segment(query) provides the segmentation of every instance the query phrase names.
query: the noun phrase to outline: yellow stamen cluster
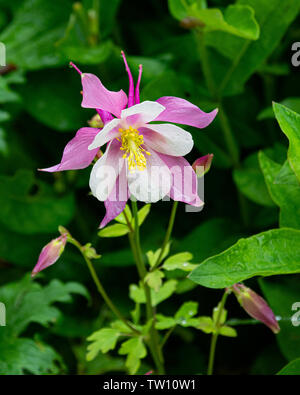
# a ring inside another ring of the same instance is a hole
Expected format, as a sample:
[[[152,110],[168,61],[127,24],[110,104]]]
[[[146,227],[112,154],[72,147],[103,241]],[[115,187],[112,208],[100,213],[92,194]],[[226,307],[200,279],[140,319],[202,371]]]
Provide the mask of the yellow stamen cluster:
[[[136,169],[140,170],[144,170],[146,167],[146,159],[144,154],[152,155],[142,147],[144,143],[143,135],[139,134],[139,131],[131,126],[125,130],[120,127],[119,131],[121,135],[120,139],[118,139],[122,145],[120,150],[124,151],[123,159],[127,159],[128,163],[128,167],[131,172]]]

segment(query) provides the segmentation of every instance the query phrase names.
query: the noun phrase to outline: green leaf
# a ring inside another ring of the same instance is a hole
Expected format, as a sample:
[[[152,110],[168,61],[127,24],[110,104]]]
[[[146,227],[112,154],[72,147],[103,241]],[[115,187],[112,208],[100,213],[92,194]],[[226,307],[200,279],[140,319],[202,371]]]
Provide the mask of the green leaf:
[[[141,360],[141,359],[145,358],[147,354],[147,350],[145,346],[141,337],[137,337],[128,340],[123,343],[122,344],[120,349],[119,352],[120,355],[127,355],[126,362],[125,364],[128,369],[130,374],[135,374],[138,370],[140,366]]]
[[[117,341],[121,334],[120,333],[119,329],[109,328],[102,328],[91,335],[86,339],[92,343],[87,346],[87,360],[90,361],[94,359],[98,355],[99,351],[105,353],[112,350],[116,347]]]
[[[299,375],[300,373],[300,358],[294,360],[289,363],[276,374],[278,375]]]
[[[20,100],[20,96],[14,91],[10,88],[6,78],[4,76],[0,76],[0,103],[15,102],[21,101]]]
[[[167,259],[164,263],[162,267],[166,270],[170,271],[173,270],[180,269],[184,271],[191,271],[198,265],[192,264],[189,262],[193,257],[192,253],[186,252],[182,252],[184,253],[179,253],[172,256]]]
[[[145,204],[138,212],[138,222],[139,226],[141,226],[145,220],[149,213],[151,208],[151,204]],[[133,225],[134,227],[134,222]]]
[[[156,319],[157,317],[156,328],[162,330],[171,328],[176,325],[180,325],[184,327],[193,327],[197,328],[200,324],[199,318],[192,318],[197,314],[198,306],[198,302],[185,302],[179,309],[176,313],[174,318],[172,317],[167,317],[161,314],[157,314]]]
[[[258,156],[257,153],[254,153],[245,160],[241,169],[235,169],[233,173],[234,180],[237,186],[242,193],[249,199],[253,201],[258,204],[269,207],[274,207],[274,203],[270,196],[261,170],[259,166]]]
[[[119,224],[116,224],[106,227],[98,232],[98,235],[101,237],[107,238],[114,237],[118,237],[123,236],[129,233],[129,229],[127,225]]]
[[[300,272],[300,231],[291,229],[282,228],[261,233],[246,239],[241,239],[233,246],[219,255],[209,258],[199,265],[189,276],[191,280],[200,285],[212,288],[223,288],[231,286],[236,283],[245,280],[254,276],[270,276],[272,275],[296,273]]]
[[[213,309],[213,316],[212,318],[215,325],[216,323],[218,318],[220,306],[220,302],[218,305],[218,306]],[[221,316],[219,320],[219,324],[221,324],[221,325],[225,323],[227,316],[227,310],[223,308]]]
[[[209,45],[217,49],[229,61],[215,62],[211,62],[212,72],[219,77],[216,84],[219,88],[219,93],[228,94],[234,94],[240,91],[245,83],[250,77],[270,55],[277,46],[289,26],[297,16],[300,8],[300,3],[296,0],[287,0],[283,2],[280,0],[238,0],[236,5],[243,6],[250,6],[254,11],[255,17],[260,27],[260,36],[258,40],[254,41],[241,38],[225,33],[217,32],[207,33],[206,41]]]
[[[173,279],[169,280],[163,284],[158,292],[151,290],[151,293],[153,306],[155,306],[167,299],[173,294],[176,289],[177,281]],[[130,298],[133,300],[137,303],[146,303],[145,294],[143,288],[140,287],[135,284],[131,284],[130,287]]]
[[[193,317],[197,314],[198,306],[198,304],[199,303],[190,301],[191,302],[185,302],[179,309],[175,315],[175,320],[177,321],[181,321],[181,323],[184,319],[186,321]]]
[[[115,218],[115,222],[116,221],[122,224],[126,225],[127,223],[124,213],[127,217],[129,222],[131,223],[132,217],[131,211],[129,206],[126,204],[125,208],[122,213],[121,213]]]
[[[0,122],[4,122],[10,119],[10,114],[8,112],[1,110],[0,111]]]
[[[300,98],[298,97],[290,97],[280,102],[281,105],[287,107],[291,110],[297,113],[300,113]],[[262,111],[261,111],[257,117],[258,120],[262,120],[271,119],[275,117],[273,109],[271,105],[270,107],[266,108]],[[274,102],[273,107],[278,106],[278,104]]]
[[[98,65],[106,61],[111,54],[113,49],[113,45],[111,41],[106,41],[95,47],[63,45],[59,47],[60,51],[65,55],[66,59],[72,59],[72,61],[80,64],[91,65]]]
[[[161,330],[169,329],[176,325],[176,322],[174,318],[172,317],[168,317],[161,314],[157,314],[156,317],[156,321],[155,325],[156,329]]]
[[[211,317],[203,316],[201,317],[200,318],[199,316],[197,329],[201,330],[205,333],[209,334],[210,333],[214,333],[215,329],[215,327],[213,321]]]
[[[145,278],[145,282],[148,283],[149,287],[154,289],[155,292],[158,292],[162,284],[162,278],[164,277],[164,273],[163,272],[159,270],[155,270],[155,271],[148,273]]]
[[[116,224],[106,227],[98,232],[99,237],[119,237],[128,234],[130,230],[127,225],[127,221],[126,220],[123,211],[115,220],[120,224]],[[146,218],[150,211],[151,205],[146,203],[138,212],[138,221],[140,227]],[[125,208],[127,217],[130,222],[133,229],[135,228],[135,224],[129,207],[127,204]]]
[[[289,140],[288,160],[300,183],[300,115],[284,106],[277,103],[273,103],[273,109],[277,120],[282,130]]]
[[[188,13],[189,7],[193,5],[193,4],[197,5],[198,10],[199,9],[203,8],[207,8],[206,0],[168,0],[168,4],[169,10],[173,17],[179,20],[182,20],[188,16]]]
[[[72,302],[71,293],[77,293],[87,296],[87,291],[81,284],[73,283],[64,284],[57,280],[53,280],[46,287],[41,287],[37,282],[33,282],[28,274],[18,282],[10,283],[0,288],[0,301],[6,305],[7,327],[1,327],[0,334],[0,351],[1,355],[0,368],[2,374],[22,374],[26,371],[35,374],[57,373],[57,362],[60,360],[57,353],[49,346],[36,339],[35,340],[19,337],[27,328],[32,323],[40,324],[44,326],[53,325],[61,315],[60,310],[52,305],[57,302]]]
[[[72,218],[75,210],[73,195],[68,195],[61,197],[53,195],[53,192],[47,184],[35,180],[32,172],[27,170],[21,170],[16,173],[14,177],[0,176],[0,203],[1,207],[0,216],[0,221],[11,230],[19,233],[28,234],[56,232],[58,225],[67,225]],[[32,193],[32,188],[37,185],[39,190],[35,193]]]
[[[26,69],[35,70],[43,67],[56,66],[64,63],[65,60],[58,51],[55,44],[62,35],[71,11],[71,3],[58,0],[54,0],[50,3],[42,0],[27,0],[18,8],[12,23],[0,34],[0,40],[6,44],[7,58],[7,62],[15,64]]]
[[[225,9],[224,14],[218,9],[199,9],[197,4],[195,3],[189,8],[188,12],[189,16],[196,17],[204,24],[203,29],[205,32],[218,31],[222,31],[233,35],[251,40],[258,40],[260,32],[259,26],[255,18],[254,11],[250,6],[237,4],[233,5],[230,5]]]
[[[262,171],[263,172],[268,189],[273,200],[280,208],[280,227],[290,227],[300,229],[300,186],[295,175],[290,168],[289,164],[287,162],[282,166],[273,161],[264,153],[260,151],[259,156],[259,160]]]
[[[237,332],[234,328],[227,326],[222,326],[219,330],[219,334],[223,336],[230,337],[237,337]]]
[[[150,266],[152,267],[156,264],[161,252],[161,248],[160,248],[154,252],[150,250],[151,251],[146,252],[146,255]],[[170,241],[166,246],[162,255],[160,262],[169,254],[170,246]]]
[[[213,218],[203,223],[195,228],[182,239],[179,240],[180,249],[183,249],[187,251],[193,251],[194,261],[198,262],[222,251],[231,245],[241,236],[238,231],[236,224],[232,221],[225,218]],[[195,248],[195,246],[201,246],[201,248]]]
[[[43,124],[55,130],[62,131],[72,131],[73,135],[81,127],[86,125],[87,120],[92,113],[87,113],[80,108],[81,101],[80,86],[80,82],[77,81],[78,78],[73,69],[67,68],[65,69],[41,71],[29,75],[27,83],[20,90],[23,100],[25,109],[30,115]]]
[[[0,353],[1,351],[0,370],[2,375],[21,375],[28,372],[35,375],[56,374],[61,373],[57,363],[62,361],[55,350],[42,342],[24,338],[19,338],[11,340],[5,340],[5,342],[0,342]]]

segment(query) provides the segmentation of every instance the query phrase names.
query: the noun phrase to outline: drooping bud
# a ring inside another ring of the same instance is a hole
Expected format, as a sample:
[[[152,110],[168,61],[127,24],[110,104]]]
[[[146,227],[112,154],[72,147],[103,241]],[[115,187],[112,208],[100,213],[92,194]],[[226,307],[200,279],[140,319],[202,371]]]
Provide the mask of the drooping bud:
[[[260,321],[270,328],[275,334],[279,332],[280,328],[278,323],[272,310],[264,299],[255,292],[249,288],[240,283],[237,283],[231,287],[240,304],[249,315],[253,318]]]
[[[48,243],[42,250],[39,256],[38,261],[32,272],[32,277],[33,277],[41,271],[54,264],[59,258],[63,252],[66,244],[68,236],[67,233],[62,234],[62,235]]]
[[[198,177],[201,177],[205,175],[210,169],[214,155],[212,154],[208,154],[204,156],[199,158],[194,162],[192,166],[194,170]]]
[[[98,113],[94,115],[91,120],[88,121],[89,126],[95,128],[103,128],[104,125],[102,120],[99,114]]]

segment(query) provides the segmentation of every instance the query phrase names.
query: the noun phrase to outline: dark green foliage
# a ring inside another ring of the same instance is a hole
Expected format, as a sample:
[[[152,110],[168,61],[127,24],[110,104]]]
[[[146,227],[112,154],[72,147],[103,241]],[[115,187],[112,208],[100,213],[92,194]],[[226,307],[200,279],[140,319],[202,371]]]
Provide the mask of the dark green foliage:
[[[112,316],[97,293],[84,264],[69,245],[59,263],[33,282],[29,276],[43,246],[55,236],[58,225],[67,226],[73,236],[84,243],[91,242],[102,257],[93,264],[116,305],[126,317],[137,321],[145,303],[145,297],[137,276],[127,238],[128,228],[122,216],[99,232],[98,226],[105,213],[104,206],[89,194],[88,182],[90,169],[51,174],[36,171],[59,162],[65,145],[95,113],[81,107],[80,78],[68,65],[73,60],[83,71],[97,74],[107,89],[128,91],[128,80],[119,50],[124,49],[135,79],[141,62],[144,68],[141,89],[141,100],[155,100],[163,95],[184,97],[208,112],[219,106],[219,115],[210,127],[200,130],[186,127],[193,135],[195,146],[187,158],[191,163],[202,154],[214,153],[211,171],[205,177],[205,207],[200,213],[185,213],[182,204],[177,214],[170,251],[163,267],[153,271],[146,279],[159,312],[157,325],[162,339],[164,329],[174,330],[172,338],[165,345],[167,373],[205,373],[209,337],[206,333],[215,333],[215,318],[209,316],[221,297],[218,291],[210,288],[223,288],[244,280],[267,300],[280,320],[281,332],[276,338],[263,325],[241,325],[233,329],[230,320],[242,323],[246,316],[231,296],[227,303],[228,318],[220,317],[224,337],[219,340],[215,371],[219,373],[242,374],[261,373],[300,374],[300,328],[291,324],[292,304],[300,302],[299,277],[300,267],[300,142],[299,69],[291,66],[291,44],[299,40],[299,0],[239,0],[229,5],[227,1],[173,0],[83,0],[79,2],[68,0],[0,0],[0,39],[6,46],[7,67],[0,70],[0,302],[5,303],[7,327],[0,327],[0,374],[99,374],[115,372],[144,373],[154,366],[144,341],[152,322],[140,327],[140,336],[124,339],[125,328]],[[151,268],[163,240],[171,204],[164,202],[143,208],[139,213],[142,246]],[[91,343],[89,348],[88,361],[85,356],[88,336]],[[276,276],[258,281],[257,276]],[[118,344],[119,349],[104,355]],[[72,300],[71,293],[82,295]],[[228,126],[233,136],[228,136]]]

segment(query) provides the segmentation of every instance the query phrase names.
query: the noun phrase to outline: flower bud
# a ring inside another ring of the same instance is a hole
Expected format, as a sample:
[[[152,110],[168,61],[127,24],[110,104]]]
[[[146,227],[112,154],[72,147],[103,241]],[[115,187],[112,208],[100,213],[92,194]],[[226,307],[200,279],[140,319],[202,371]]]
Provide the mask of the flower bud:
[[[265,300],[251,289],[247,287],[240,283],[237,283],[231,287],[231,288],[238,300],[241,305],[248,314],[253,318],[260,321],[270,328],[274,333],[278,333],[280,330],[280,328],[273,312]]]
[[[104,125],[102,120],[99,114],[98,113],[94,115],[91,120],[88,121],[89,126],[95,128],[103,128]]]
[[[210,169],[214,154],[208,154],[204,156],[199,158],[194,162],[192,166],[194,170],[198,177],[201,177],[207,173]]]
[[[38,261],[32,272],[32,277],[33,277],[38,273],[48,267],[54,264],[59,258],[63,252],[67,241],[67,234],[65,233],[58,237],[59,238],[54,239],[43,248],[39,256]]]

